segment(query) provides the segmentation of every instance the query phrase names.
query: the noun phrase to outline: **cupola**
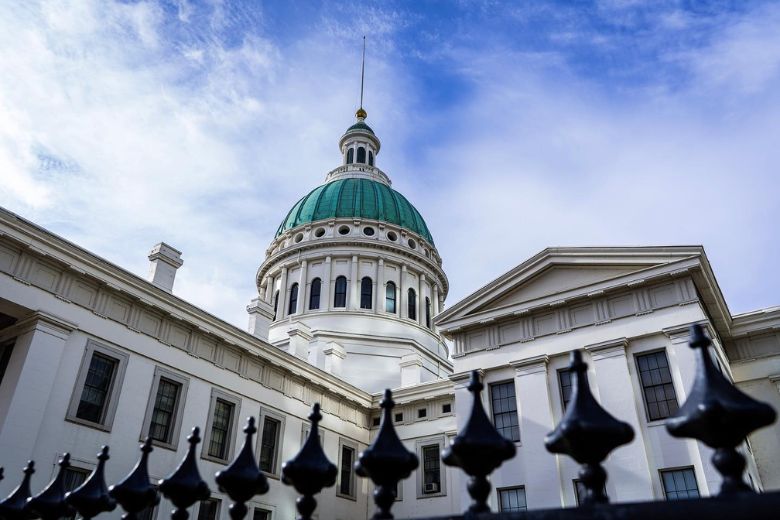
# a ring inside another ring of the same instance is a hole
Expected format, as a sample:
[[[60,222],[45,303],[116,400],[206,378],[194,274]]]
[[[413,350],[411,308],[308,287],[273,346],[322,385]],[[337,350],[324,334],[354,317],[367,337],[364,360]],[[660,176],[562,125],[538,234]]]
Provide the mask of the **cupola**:
[[[371,127],[364,122],[368,114],[361,106],[356,113],[356,123],[349,127],[340,139],[339,144],[343,159],[344,165],[360,165],[375,166],[375,159],[380,149],[381,144]]]

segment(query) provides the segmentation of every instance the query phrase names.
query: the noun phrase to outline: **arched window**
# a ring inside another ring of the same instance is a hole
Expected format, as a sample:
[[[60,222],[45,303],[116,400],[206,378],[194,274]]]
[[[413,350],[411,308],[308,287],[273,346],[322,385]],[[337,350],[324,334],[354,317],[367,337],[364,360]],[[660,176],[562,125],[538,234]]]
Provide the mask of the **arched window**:
[[[290,293],[288,312],[288,316],[289,315],[295,314],[297,310],[298,294],[298,283],[295,283],[291,286]]]
[[[425,312],[426,326],[431,329],[431,304],[430,300],[427,296],[425,299]]]
[[[356,162],[359,163],[365,163],[366,161],[366,150],[363,146],[357,148],[357,158]]]
[[[370,277],[365,277],[361,279],[361,284],[360,309],[372,309],[373,285],[372,281]]]
[[[354,150],[353,148],[349,148],[347,152],[347,156],[346,163],[348,164],[352,164],[354,161]]]
[[[413,288],[408,288],[408,318],[413,320],[417,320],[416,309],[416,293]]]
[[[386,295],[385,308],[386,312],[396,314],[396,286],[394,282],[391,281],[386,284]]]
[[[334,307],[346,307],[347,281],[346,277],[342,276],[337,277],[335,282],[334,301]]]
[[[320,278],[315,278],[311,284],[310,293],[309,310],[316,310],[320,308],[321,281]]]
[[[279,293],[278,289],[275,293],[274,298],[274,309],[273,320],[275,321],[277,318],[278,303],[279,297]]]
[[[368,156],[368,164],[371,166],[375,165],[374,164],[374,156],[372,151],[370,150],[369,149]]]

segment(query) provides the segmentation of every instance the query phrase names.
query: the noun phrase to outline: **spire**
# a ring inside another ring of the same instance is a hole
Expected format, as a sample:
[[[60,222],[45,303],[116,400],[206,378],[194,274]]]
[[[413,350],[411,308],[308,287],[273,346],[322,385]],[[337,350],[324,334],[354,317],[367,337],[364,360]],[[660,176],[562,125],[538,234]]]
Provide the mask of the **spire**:
[[[367,117],[367,113],[363,107],[364,83],[365,62],[365,58],[366,38],[364,34],[363,39],[362,64],[361,69],[361,76],[360,99],[360,107],[356,112],[356,116],[359,121],[363,121]]]

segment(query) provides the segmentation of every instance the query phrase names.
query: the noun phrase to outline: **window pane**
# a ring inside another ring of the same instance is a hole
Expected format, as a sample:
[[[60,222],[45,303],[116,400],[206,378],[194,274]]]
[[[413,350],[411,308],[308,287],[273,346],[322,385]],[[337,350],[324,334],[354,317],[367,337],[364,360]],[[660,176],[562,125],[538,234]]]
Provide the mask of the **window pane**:
[[[334,303],[334,307],[346,307],[346,300],[347,284],[346,277],[340,276],[336,278],[335,286]]]
[[[562,404],[564,409],[567,407],[570,401],[572,392],[572,386],[571,371],[568,369],[564,369],[558,371],[559,380],[561,395]]]
[[[102,423],[111,385],[117,364],[117,360],[95,352],[92,356],[75,417],[96,423]]]
[[[172,431],[174,417],[180,388],[180,384],[161,377],[159,380],[155,402],[150,423],[149,436],[153,439],[166,443],[170,442],[170,438]]]
[[[360,307],[363,309],[372,309],[373,290],[371,277],[364,277],[361,281],[361,294]]]
[[[297,310],[298,290],[299,285],[295,283],[291,286],[290,293],[290,297],[289,301],[288,314],[295,314]]]
[[[411,287],[408,291],[408,318],[411,319],[416,320],[417,316],[416,315],[416,292]]]
[[[200,502],[200,505],[198,515],[198,520],[217,520],[219,511],[220,501],[215,499],[210,499],[205,501]]]
[[[436,493],[440,491],[441,478],[440,471],[440,453],[439,444],[426,446],[422,447],[423,457],[423,493]]]
[[[653,420],[665,419],[677,412],[678,406],[667,358],[665,351],[661,351],[636,357],[639,370],[639,378],[643,388],[648,419]]]
[[[499,500],[500,512],[506,512],[527,511],[527,506],[524,486],[515,488],[505,489],[499,490]]]
[[[261,441],[259,466],[261,470],[270,473],[274,473],[275,469],[275,458],[281,421],[265,416]]]
[[[685,469],[661,471],[662,482],[667,500],[672,500],[699,497],[699,492],[693,468],[683,468]]]
[[[268,511],[257,508],[255,508],[253,514],[253,520],[270,520],[270,512]]]
[[[385,306],[386,312],[396,314],[396,285],[392,282],[388,282],[386,286],[386,299]]]
[[[354,449],[347,446],[342,446],[339,491],[341,494],[351,496],[352,494],[352,472],[354,460]]]
[[[320,309],[321,279],[315,278],[312,282],[310,290],[310,296],[309,309],[312,310]]]
[[[506,438],[513,441],[520,441],[516,399],[515,395],[514,382],[509,382],[490,385],[493,415],[495,427]]]
[[[232,422],[232,418],[234,405],[221,399],[216,399],[213,414],[211,433],[209,445],[209,455],[216,458],[222,459],[226,459],[229,443],[230,427]]]

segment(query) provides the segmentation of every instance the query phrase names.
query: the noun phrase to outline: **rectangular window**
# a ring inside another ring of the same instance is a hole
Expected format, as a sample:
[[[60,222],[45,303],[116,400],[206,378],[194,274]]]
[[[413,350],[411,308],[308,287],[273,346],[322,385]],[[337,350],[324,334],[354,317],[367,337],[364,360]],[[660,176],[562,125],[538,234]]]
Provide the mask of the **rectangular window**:
[[[260,459],[259,464],[260,470],[273,475],[276,471],[277,450],[281,427],[281,421],[265,415],[263,422],[259,455]]]
[[[255,508],[253,512],[253,516],[252,520],[269,520],[271,519],[271,515],[270,511],[258,508]]]
[[[694,471],[692,467],[674,470],[661,470],[660,472],[665,494],[666,500],[673,500],[699,497],[699,493]]]
[[[128,358],[125,353],[89,340],[86,346],[82,362],[76,377],[76,382],[66,416],[67,420],[109,431],[113,420]]]
[[[401,412],[397,412],[399,413],[395,413],[394,417],[394,421],[398,423],[403,421],[403,413]]]
[[[561,400],[564,412],[570,401],[573,389],[572,384],[571,371],[568,369],[562,369],[558,371],[558,376],[560,388]]]
[[[574,479],[573,483],[574,485],[575,497],[577,505],[581,505],[585,499],[587,491],[583,482],[579,479]],[[603,492],[606,497],[606,488],[604,485]]]
[[[442,405],[442,412],[443,414],[447,414],[451,413],[452,409],[451,406],[453,406],[449,403]]]
[[[649,421],[664,419],[674,414],[678,409],[678,404],[675,393],[667,357],[665,351],[660,351],[652,353],[636,356],[639,373],[639,378],[642,386],[647,415]]]
[[[208,454],[212,457],[223,460],[227,458],[234,413],[234,404],[222,399],[217,398],[214,407],[210,432],[209,447]]]
[[[354,484],[354,474],[355,448],[342,443],[341,447],[339,477],[339,495],[350,497],[355,497]]]
[[[74,467],[71,466],[64,471],[63,478],[63,482],[64,490],[67,492],[73,491],[84,483],[88,477],[90,473],[88,470]],[[73,514],[63,518],[70,520],[75,520],[77,515]]]
[[[210,499],[200,502],[198,514],[198,520],[218,520],[221,500],[217,499]]]
[[[176,449],[178,441],[182,415],[185,404],[188,385],[188,380],[180,375],[161,367],[156,366],[142,432],[142,438],[148,435],[157,445],[172,449]],[[212,406],[205,431],[207,439],[203,446],[203,455],[207,456],[210,445],[208,438],[210,431],[214,400],[212,392]]]
[[[519,427],[514,382],[510,381],[490,385],[490,390],[492,405],[493,418],[496,429],[507,439],[516,442],[520,440]]]
[[[499,512],[514,512],[525,511],[527,510],[527,506],[525,490],[523,486],[501,489],[498,490],[499,506]]]
[[[92,356],[76,413],[76,418],[95,423],[102,423],[105,412],[109,394],[119,360],[95,352]]]
[[[423,463],[423,486],[422,493],[429,494],[439,493],[441,490],[440,452],[439,443],[422,447]]]
[[[427,409],[425,408],[421,408],[419,409],[418,410],[418,418],[423,418],[427,417]]]

